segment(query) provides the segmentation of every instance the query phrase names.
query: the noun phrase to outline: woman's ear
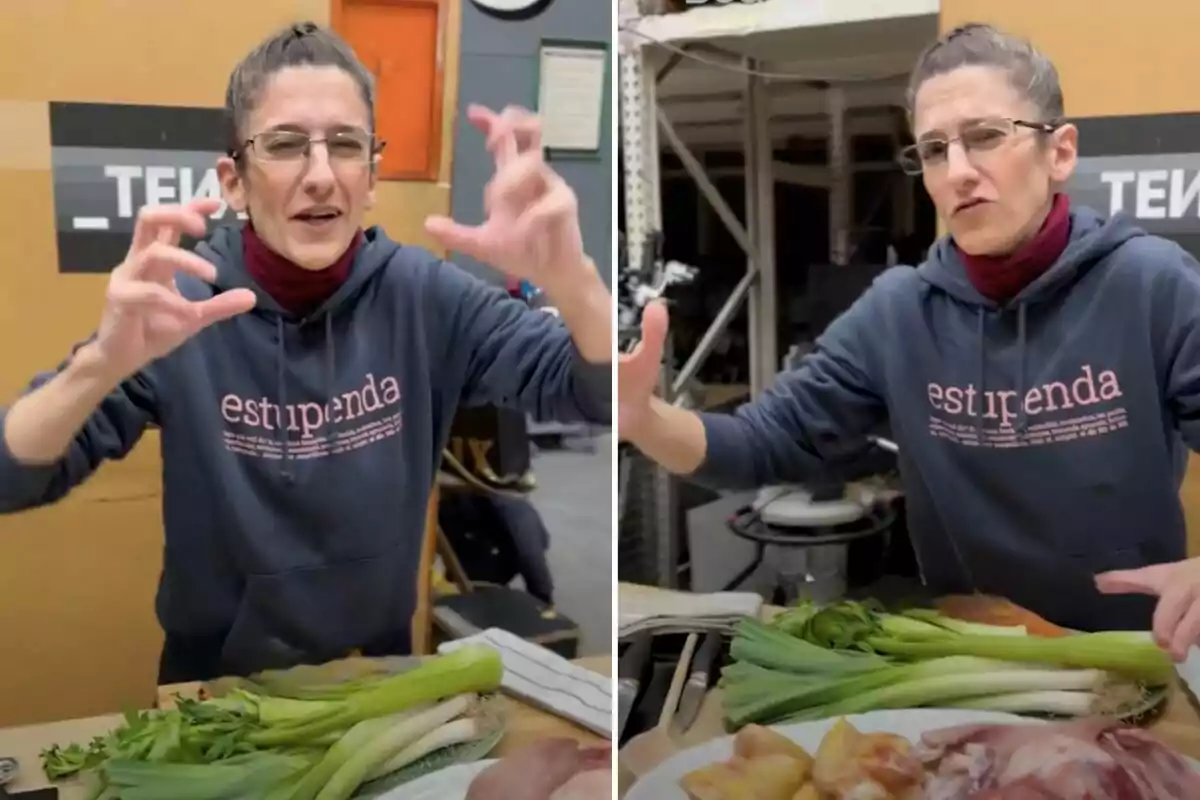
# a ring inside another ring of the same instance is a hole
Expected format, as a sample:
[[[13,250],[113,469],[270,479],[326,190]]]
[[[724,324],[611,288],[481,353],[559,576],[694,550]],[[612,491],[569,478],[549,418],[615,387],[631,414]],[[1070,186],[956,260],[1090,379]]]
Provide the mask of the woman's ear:
[[[1067,183],[1073,174],[1078,161],[1078,129],[1074,124],[1066,123],[1059,127],[1051,134],[1050,159],[1050,171],[1052,180],[1061,185]]]
[[[244,179],[234,158],[225,156],[218,159],[216,167],[219,182],[221,186],[223,198],[230,208],[239,214],[247,211],[246,189]]]

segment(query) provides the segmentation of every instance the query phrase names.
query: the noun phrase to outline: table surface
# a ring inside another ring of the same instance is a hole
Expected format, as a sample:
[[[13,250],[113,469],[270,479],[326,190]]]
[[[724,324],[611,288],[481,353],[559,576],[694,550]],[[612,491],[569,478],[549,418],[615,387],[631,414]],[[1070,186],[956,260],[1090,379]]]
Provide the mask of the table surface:
[[[1194,759],[1200,760],[1200,707],[1180,680],[1171,688],[1165,709],[1159,717],[1146,728],[1161,740],[1179,752]],[[693,725],[678,742],[681,748],[685,749],[725,735],[722,719],[722,707],[720,691],[715,689],[709,692]],[[626,592],[637,595],[639,606],[645,607],[648,598],[657,590],[652,587],[628,584],[621,584],[618,593]],[[633,777],[622,773],[619,777],[622,794],[629,789]],[[776,610],[768,606],[764,608],[764,616],[769,616]]]
[[[121,714],[95,717],[0,729],[0,755],[16,758],[20,765],[18,780],[8,787],[15,792],[49,786],[41,768],[40,751],[54,744],[86,743],[96,736],[103,735],[122,722]],[[506,713],[506,731],[493,756],[502,756],[540,740],[563,737],[590,744],[608,741],[566,720],[508,697],[502,697]],[[606,676],[611,674],[611,656],[604,655],[577,659],[575,663]],[[86,793],[84,787],[75,782],[61,782],[59,800],[84,800]],[[161,687],[159,694],[162,698],[195,694],[198,684]]]

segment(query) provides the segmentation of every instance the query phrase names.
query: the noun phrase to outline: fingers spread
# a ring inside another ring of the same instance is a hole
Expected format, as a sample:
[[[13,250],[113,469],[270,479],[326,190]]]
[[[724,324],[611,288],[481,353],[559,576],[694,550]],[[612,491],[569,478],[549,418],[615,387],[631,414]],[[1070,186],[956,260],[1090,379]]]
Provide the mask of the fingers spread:
[[[498,168],[503,168],[519,156],[527,152],[536,152],[541,150],[541,128],[539,118],[524,108],[509,105],[498,115],[493,115],[488,121],[485,132],[487,149],[493,156]]]
[[[109,301],[121,309],[154,310],[168,312],[183,319],[192,319],[197,315],[191,304],[173,290],[155,282],[135,280],[118,280],[111,283],[108,290]]]
[[[135,253],[159,241],[164,227],[169,229],[176,243],[181,232],[197,237],[203,236],[207,230],[207,217],[217,211],[221,206],[221,200],[207,199],[196,200],[184,205],[165,205],[144,207],[139,211],[131,244],[130,252]]]
[[[550,187],[553,173],[544,162],[539,152],[534,152],[519,156],[498,172],[485,189],[485,199],[490,208],[497,209],[502,203],[511,207],[523,207],[532,203]]]
[[[208,283],[214,283],[217,275],[215,265],[196,254],[171,245],[155,242],[144,249],[133,258],[130,263],[129,277],[140,280],[151,280],[165,284],[171,282],[177,272],[183,272],[194,276]]]
[[[1153,617],[1153,633],[1155,641],[1165,649],[1170,647],[1176,631],[1195,599],[1195,590],[1189,582],[1177,581],[1166,586],[1155,609]]]
[[[206,326],[219,322],[250,311],[256,304],[256,297],[253,291],[243,288],[223,292],[210,299],[198,302],[194,304],[199,315],[201,325]]]
[[[564,190],[558,190],[547,193],[519,215],[514,228],[514,237],[528,241],[539,235],[539,229],[544,229],[547,224],[557,219],[569,219],[575,212],[577,204],[574,193],[564,187]]]
[[[1191,648],[1200,642],[1200,603],[1192,601],[1185,615],[1176,628],[1170,642],[1169,653],[1176,662],[1182,662],[1186,660]]]
[[[484,231],[483,226],[469,226],[460,224],[445,216],[431,216],[426,219],[425,226],[426,231],[439,242],[444,249],[463,253],[482,261]]]
[[[661,354],[661,347],[665,340],[669,325],[669,317],[666,305],[660,300],[655,300],[647,305],[643,312],[641,324],[643,341],[655,341],[659,343]]]
[[[1173,564],[1160,564],[1139,569],[1110,571],[1096,576],[1096,586],[1099,591],[1106,594],[1140,594],[1159,595],[1166,586]]]
[[[652,391],[657,382],[663,356],[667,326],[667,315],[665,307],[661,302],[656,301],[647,305],[643,313],[642,324],[642,338],[631,354],[619,357],[619,364],[632,372],[629,387],[637,393]],[[619,386],[624,386],[626,377],[623,373],[619,378]]]

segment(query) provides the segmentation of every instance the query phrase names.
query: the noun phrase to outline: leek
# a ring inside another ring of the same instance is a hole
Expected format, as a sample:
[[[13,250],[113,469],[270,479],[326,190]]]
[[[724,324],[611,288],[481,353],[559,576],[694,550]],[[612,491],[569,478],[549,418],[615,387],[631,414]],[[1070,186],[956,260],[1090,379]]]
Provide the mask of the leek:
[[[224,697],[207,700],[178,699],[175,709],[127,713],[124,725],[90,743],[51,747],[42,753],[43,769],[52,781],[84,773],[97,779],[100,799],[117,800],[170,797],[185,800],[194,796],[177,784],[195,785],[197,796],[208,800],[345,798],[415,742],[437,743],[426,738],[474,705],[477,694],[498,690],[503,673],[502,659],[494,649],[472,645],[426,660],[410,671],[362,681],[358,693],[342,693],[331,688],[310,692],[289,683],[289,694],[325,697],[319,700],[257,695],[244,683]]]
[[[370,740],[349,754],[345,761],[331,763],[333,771],[316,795],[316,800],[348,800],[374,770],[411,743],[465,713],[477,699],[474,695],[461,695],[425,711],[384,727]],[[329,751],[328,760],[333,760],[336,746]]]
[[[390,677],[376,686],[346,699],[333,714],[318,714],[297,724],[267,728],[247,734],[247,741],[259,747],[271,747],[283,745],[303,745],[306,741],[340,730],[348,729],[365,720],[392,714],[418,704],[435,701],[459,694],[493,691],[498,688],[503,674],[503,665],[500,657],[493,649],[480,645],[467,645],[424,663],[410,671]]]
[[[383,764],[372,770],[368,780],[377,780],[392,774],[439,750],[476,741],[486,733],[486,729],[478,717],[466,716],[449,722],[426,734],[397,752]]]
[[[955,626],[937,623],[938,615],[926,613],[921,618],[876,611],[863,604],[843,600],[816,610],[807,607],[798,617],[802,622],[781,620],[778,626],[809,643],[825,649],[853,650],[885,657],[915,660],[952,656],[970,656],[1084,669],[1100,669],[1151,685],[1165,685],[1176,674],[1169,656],[1141,632],[1101,632],[1054,638],[1015,635],[1011,633],[963,632]],[[992,626],[973,626],[970,631],[985,631]]]
[[[734,662],[721,671],[728,727],[840,716],[883,708],[958,707],[1073,716],[1124,712],[1146,697],[1146,688],[1166,685],[1175,673],[1169,658],[1142,633],[1108,632],[1048,638],[1027,635],[1024,628],[958,622],[931,610],[911,610],[893,615],[867,603],[845,601],[822,606],[806,602],[779,615],[769,626],[752,619],[738,622],[731,651]]]

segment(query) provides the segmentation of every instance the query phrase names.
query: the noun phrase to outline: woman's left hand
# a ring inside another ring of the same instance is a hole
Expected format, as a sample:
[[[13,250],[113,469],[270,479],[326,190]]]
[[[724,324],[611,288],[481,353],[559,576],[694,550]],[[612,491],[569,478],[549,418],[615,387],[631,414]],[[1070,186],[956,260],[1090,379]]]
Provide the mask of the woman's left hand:
[[[1156,642],[1178,662],[1185,660],[1191,647],[1200,644],[1200,557],[1186,560],[1150,566],[1138,569],[1113,571],[1096,576],[1096,587],[1104,594],[1141,594],[1159,597],[1153,619],[1153,635]]]
[[[476,226],[463,225],[447,217],[435,216],[426,220],[426,230],[448,250],[461,252],[491,265],[516,278],[526,279],[540,288],[571,283],[585,269],[592,269],[584,254],[576,194],[546,162],[543,156],[540,119],[531,112],[511,106],[499,114],[478,105],[468,108],[468,119],[485,134],[487,150],[492,154],[497,171],[485,189],[485,222]]]

